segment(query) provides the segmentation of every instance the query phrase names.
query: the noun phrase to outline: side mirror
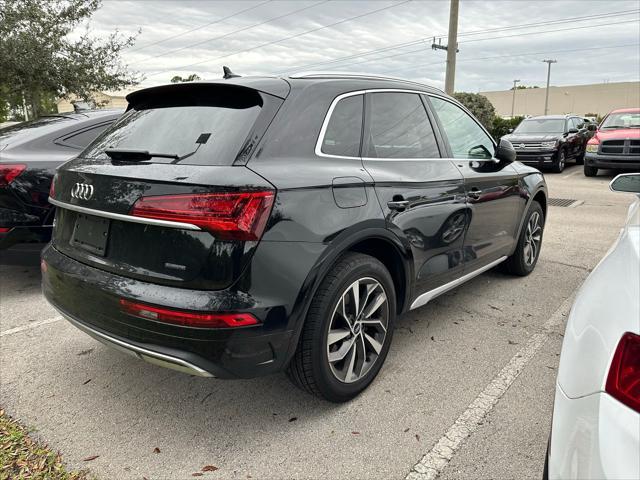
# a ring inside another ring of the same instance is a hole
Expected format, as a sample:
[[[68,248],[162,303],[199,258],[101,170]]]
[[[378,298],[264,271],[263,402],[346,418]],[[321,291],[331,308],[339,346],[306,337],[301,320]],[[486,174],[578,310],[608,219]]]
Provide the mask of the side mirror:
[[[496,148],[495,156],[498,160],[508,162],[515,162],[517,154],[511,142],[503,138],[498,141],[499,142]]]
[[[570,134],[574,134],[579,132],[579,130],[575,128],[570,128],[567,133]]]
[[[508,131],[508,133],[512,133],[514,132],[514,128],[509,128]]]
[[[595,132],[597,129],[597,125],[593,124],[589,124],[587,127],[587,130],[593,132]]]
[[[614,178],[611,182],[609,186],[612,191],[617,192],[631,193],[640,194],[640,173],[628,173],[624,174],[620,174]]]

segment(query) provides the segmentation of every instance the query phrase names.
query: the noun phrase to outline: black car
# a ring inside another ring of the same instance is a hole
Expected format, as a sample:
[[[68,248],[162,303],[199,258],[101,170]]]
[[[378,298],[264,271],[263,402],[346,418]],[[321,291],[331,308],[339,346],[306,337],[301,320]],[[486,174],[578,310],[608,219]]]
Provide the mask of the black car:
[[[586,144],[595,129],[593,125],[587,126],[581,117],[570,115],[550,115],[525,118],[512,133],[503,137],[512,143],[517,153],[517,158],[520,162],[537,167],[541,169],[550,168],[557,173],[564,171],[567,160],[574,159],[577,164],[582,164],[585,156]]]
[[[42,117],[36,120],[20,123],[0,130],[0,250],[20,242],[48,242],[51,235],[51,227],[54,216],[54,210],[47,200],[52,179],[57,167],[80,153],[86,146],[109,126],[123,112],[111,110],[97,110],[78,113],[67,113]]]
[[[406,81],[347,75],[310,75],[284,78],[243,78],[152,87],[128,95],[129,110],[110,130],[57,172],[51,202],[57,206],[53,240],[42,254],[43,290],[48,300],[74,325],[101,341],[153,363],[203,376],[248,378],[284,370],[300,387],[333,401],[345,401],[359,393],[375,378],[387,354],[397,316],[501,263],[514,274],[525,275],[533,270],[540,250],[548,197],[542,173],[516,162],[510,143],[497,144],[463,106],[437,89]]]

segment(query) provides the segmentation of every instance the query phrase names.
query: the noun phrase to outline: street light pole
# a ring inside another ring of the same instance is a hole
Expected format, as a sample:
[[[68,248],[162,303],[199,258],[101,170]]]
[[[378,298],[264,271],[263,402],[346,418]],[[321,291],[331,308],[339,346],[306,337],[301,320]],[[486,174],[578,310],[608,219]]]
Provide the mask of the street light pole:
[[[450,5],[450,12],[448,38],[446,71],[445,82],[445,92],[450,95],[454,94],[455,72],[456,63],[457,43],[458,17],[459,5],[459,0],[451,0]]]
[[[553,63],[557,63],[557,60],[546,59],[542,61],[548,64],[548,72],[547,76],[546,93],[545,100],[544,115],[547,115],[548,111],[549,88],[550,84],[550,78],[551,64]]]
[[[518,79],[514,79],[513,82],[513,94],[512,99],[511,114],[511,118],[515,117],[514,116],[515,99],[516,91],[516,86],[519,81],[520,83],[520,80]]]

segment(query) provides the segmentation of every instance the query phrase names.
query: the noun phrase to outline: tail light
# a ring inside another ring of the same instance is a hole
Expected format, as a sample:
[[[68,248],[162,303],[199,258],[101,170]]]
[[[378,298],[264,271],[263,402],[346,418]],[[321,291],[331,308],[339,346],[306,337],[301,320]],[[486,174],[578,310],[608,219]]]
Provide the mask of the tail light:
[[[141,217],[186,223],[190,223],[210,232],[218,238],[228,240],[239,240],[243,241],[260,240],[270,214],[274,199],[274,191],[254,191],[235,193],[213,193],[140,197],[134,205],[131,211],[131,215]]]
[[[6,186],[12,183],[12,181],[26,169],[26,165],[22,164],[0,164],[0,187]]]
[[[0,233],[8,233],[12,228],[13,227],[0,227]]]
[[[49,195],[50,198],[55,198],[55,184],[58,177],[58,174],[55,174],[53,178],[50,186]]]
[[[135,317],[184,326],[204,328],[229,328],[255,325],[259,323],[257,319],[252,315],[248,313],[198,313],[171,309],[133,302],[121,298],[119,302],[123,312]]]
[[[640,335],[627,332],[622,337],[618,345],[613,357],[605,387],[605,391],[618,400],[636,411],[640,412]]]

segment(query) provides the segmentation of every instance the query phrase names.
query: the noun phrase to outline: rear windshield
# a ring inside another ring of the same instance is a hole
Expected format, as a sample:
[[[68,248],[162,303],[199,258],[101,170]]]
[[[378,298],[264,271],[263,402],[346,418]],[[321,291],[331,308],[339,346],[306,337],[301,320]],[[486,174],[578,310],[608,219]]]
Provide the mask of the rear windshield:
[[[263,107],[263,98],[258,91],[242,88],[208,87],[210,88],[177,89],[173,92],[142,99],[128,110],[114,125],[87,147],[80,156],[86,158],[109,159],[104,150],[141,150],[164,157],[152,157],[147,163],[172,163],[206,165],[231,165],[243,146]]]
[[[515,129],[515,133],[564,133],[565,119],[529,119],[521,122],[519,126]]]
[[[58,130],[72,124],[76,119],[63,116],[47,116],[34,120],[20,123],[0,129],[0,144],[8,144],[21,141],[27,139],[32,139]]]

